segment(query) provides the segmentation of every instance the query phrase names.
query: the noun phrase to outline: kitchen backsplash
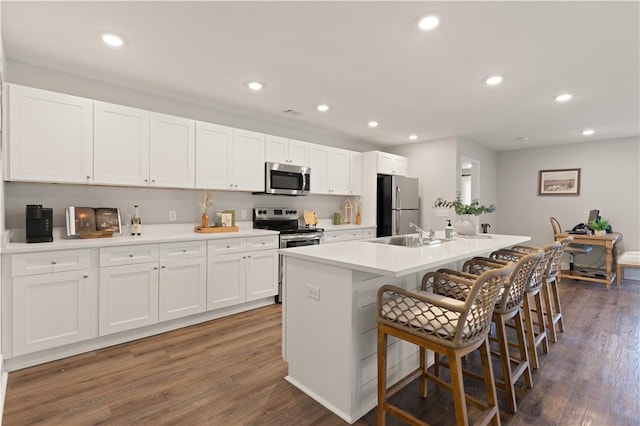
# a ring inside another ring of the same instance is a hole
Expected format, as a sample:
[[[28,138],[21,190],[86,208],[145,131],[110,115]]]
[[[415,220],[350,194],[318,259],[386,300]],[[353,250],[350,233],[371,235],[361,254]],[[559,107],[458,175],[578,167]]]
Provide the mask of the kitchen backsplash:
[[[25,204],[40,204],[53,209],[53,224],[56,228],[65,226],[65,208],[71,206],[102,207],[114,207],[120,209],[123,222],[128,220],[133,212],[133,206],[137,204],[140,208],[140,215],[144,224],[185,223],[200,223],[200,209],[198,200],[203,196],[201,190],[96,186],[33,183],[5,182],[5,216],[7,229],[25,228]],[[345,197],[324,195],[313,195],[297,197],[266,195],[255,195],[247,192],[213,191],[213,204],[208,211],[211,216],[215,210],[235,209],[237,221],[252,220],[252,209],[256,207],[274,207],[295,208],[302,214],[303,209],[317,211],[319,218],[330,218],[334,211],[340,211]],[[169,222],[169,210],[176,210],[176,222]],[[241,217],[242,209],[246,211],[246,220]]]

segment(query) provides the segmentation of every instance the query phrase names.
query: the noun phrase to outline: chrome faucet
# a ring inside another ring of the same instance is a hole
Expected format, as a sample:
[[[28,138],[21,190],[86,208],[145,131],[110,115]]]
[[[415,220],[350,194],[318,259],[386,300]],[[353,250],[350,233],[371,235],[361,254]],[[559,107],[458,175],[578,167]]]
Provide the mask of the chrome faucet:
[[[419,237],[419,244],[422,245],[424,240],[426,239],[429,241],[433,241],[435,236],[435,232],[433,231],[431,227],[427,226],[425,231],[424,230],[413,223],[410,223],[409,226],[415,228],[418,233]]]

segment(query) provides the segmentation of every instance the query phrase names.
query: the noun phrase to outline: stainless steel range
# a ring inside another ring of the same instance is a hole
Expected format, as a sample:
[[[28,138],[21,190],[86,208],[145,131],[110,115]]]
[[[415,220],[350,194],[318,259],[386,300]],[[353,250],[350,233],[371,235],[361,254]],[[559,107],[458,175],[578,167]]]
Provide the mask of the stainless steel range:
[[[255,208],[253,215],[253,227],[257,229],[266,229],[280,232],[279,247],[284,248],[298,247],[312,245],[317,245],[322,243],[324,230],[322,228],[310,227],[300,227],[298,217],[298,210],[291,208]],[[281,303],[282,276],[283,272],[282,263],[282,256],[280,256],[279,266],[279,290],[276,298],[276,302]]]

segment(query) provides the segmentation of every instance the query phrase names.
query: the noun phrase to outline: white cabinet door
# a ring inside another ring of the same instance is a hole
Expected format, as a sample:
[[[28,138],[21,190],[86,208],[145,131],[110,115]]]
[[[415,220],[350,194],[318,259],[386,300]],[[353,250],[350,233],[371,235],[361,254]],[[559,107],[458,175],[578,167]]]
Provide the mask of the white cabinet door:
[[[158,262],[145,263],[122,266],[103,267],[100,271],[99,324],[99,332],[100,336],[158,323]]]
[[[301,141],[289,139],[288,150],[288,159],[290,164],[302,166],[309,166],[309,143]]]
[[[210,256],[207,281],[207,310],[211,310],[243,303],[246,299],[246,291],[245,287],[246,277],[246,253],[234,253],[229,254]]]
[[[234,129],[233,172],[232,185],[234,190],[251,191],[264,191],[265,187],[265,138],[264,134],[237,129]]]
[[[93,104],[92,100],[16,85],[7,85],[8,91],[8,162],[6,169],[6,179],[11,180],[38,181],[68,183],[91,183],[93,179]]]
[[[278,255],[276,250],[266,250],[264,251],[255,251],[247,253],[246,295],[246,301],[251,301],[256,300],[270,296],[275,296],[278,292]]]
[[[275,163],[289,163],[288,151],[289,141],[287,138],[279,137],[278,136],[266,135],[265,138],[265,161]]]
[[[204,122],[196,122],[196,188],[207,189],[230,189],[230,183],[232,175],[233,149],[233,128]]]
[[[195,188],[195,121],[178,117],[154,113],[150,113],[150,181],[151,185],[162,187],[189,188]]]
[[[149,112],[143,110],[117,105],[100,102],[94,102],[94,183],[120,185],[148,186],[149,182]]]
[[[405,157],[383,152],[378,152],[378,173],[382,174],[406,176],[408,173],[408,159]]]
[[[350,160],[349,151],[341,149],[331,148],[329,151],[329,183],[330,193],[334,195],[350,195],[349,188],[349,168]]]
[[[350,161],[349,170],[349,195],[361,195],[362,191],[362,157],[361,153],[351,151],[349,154]]]
[[[329,169],[329,147],[320,145],[312,144],[310,148],[310,162],[311,173],[310,192],[313,194],[330,194]]]
[[[206,308],[206,292],[207,280],[206,257],[188,258],[165,261],[161,261],[159,281],[159,320],[164,321],[204,312]]]
[[[13,278],[13,306],[12,310],[13,338],[13,348],[12,355],[16,356],[80,341],[95,337],[92,331],[92,308],[96,295],[96,277],[90,275],[88,269],[79,271],[61,272],[18,277]]]
[[[408,174],[408,159],[405,157],[397,156],[392,159],[392,173],[395,174],[403,176],[407,176]]]

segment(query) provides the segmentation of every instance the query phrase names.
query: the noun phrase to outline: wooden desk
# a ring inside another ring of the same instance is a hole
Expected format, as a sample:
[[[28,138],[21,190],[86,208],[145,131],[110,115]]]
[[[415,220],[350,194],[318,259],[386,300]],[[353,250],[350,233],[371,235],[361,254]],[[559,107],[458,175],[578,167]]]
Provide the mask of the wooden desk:
[[[616,276],[614,263],[615,259],[614,252],[616,243],[622,239],[622,233],[612,232],[602,236],[562,233],[555,235],[555,241],[560,240],[568,236],[574,237],[573,244],[582,244],[594,246],[602,246],[605,250],[605,270],[599,270],[604,273],[605,277],[601,278],[582,273],[576,270],[572,271],[568,270],[561,270],[558,277],[560,282],[562,278],[565,278],[604,283],[609,291],[612,282],[615,280]],[[600,271],[592,267],[590,270],[595,272]]]

